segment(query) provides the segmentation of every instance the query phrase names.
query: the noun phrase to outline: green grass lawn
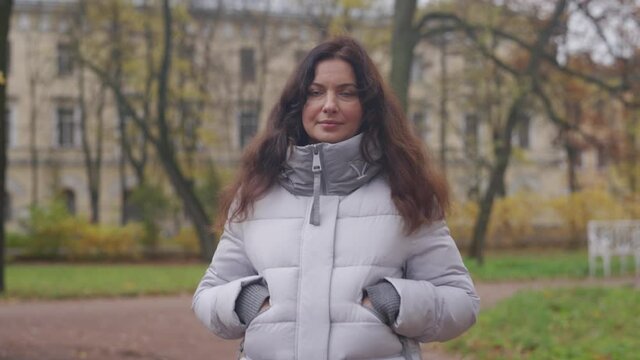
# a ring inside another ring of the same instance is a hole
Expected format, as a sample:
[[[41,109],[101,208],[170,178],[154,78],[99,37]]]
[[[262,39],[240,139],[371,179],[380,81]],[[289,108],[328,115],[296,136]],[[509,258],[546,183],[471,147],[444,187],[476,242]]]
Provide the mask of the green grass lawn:
[[[37,298],[56,299],[78,297],[103,297],[190,293],[195,289],[207,266],[206,264],[182,264],[178,265],[156,264],[133,265],[117,264],[44,264],[40,265],[26,264],[10,264],[6,270],[6,291],[3,297],[8,298],[28,299]]]
[[[6,292],[3,297],[23,299],[32,298],[45,298],[52,299],[78,297],[130,296],[187,293],[194,291],[208,264],[138,264],[134,265],[120,264],[40,264],[12,263],[6,267]],[[568,277],[578,278],[588,276],[587,252],[538,252],[489,254],[483,267],[479,267],[474,261],[466,261],[474,281],[497,281]]]
[[[471,355],[477,360],[490,359],[636,359],[640,351],[640,316],[640,290],[629,288],[579,288],[521,292],[511,298],[503,301],[493,308],[481,313],[478,323],[466,334],[446,345],[450,350]]]
[[[478,266],[474,260],[464,259],[466,264],[474,280],[485,281],[520,280],[550,278],[579,278],[588,276],[589,270],[587,252],[583,251],[527,251],[515,253],[490,253],[486,258],[483,266]],[[615,258],[612,262],[612,276],[617,276],[621,274],[619,258]],[[625,276],[633,273],[633,259],[629,258],[626,265]],[[596,275],[602,277],[602,268],[598,267]]]

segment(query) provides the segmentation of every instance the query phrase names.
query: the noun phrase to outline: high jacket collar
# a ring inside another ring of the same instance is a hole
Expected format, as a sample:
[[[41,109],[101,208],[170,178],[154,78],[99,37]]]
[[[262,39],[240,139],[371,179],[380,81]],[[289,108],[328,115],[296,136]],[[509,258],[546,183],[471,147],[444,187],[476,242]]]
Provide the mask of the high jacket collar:
[[[285,168],[280,177],[280,184],[290,192],[296,195],[314,196],[314,201],[310,221],[313,225],[319,225],[319,195],[346,195],[354,191],[377,175],[380,170],[380,166],[377,162],[381,155],[377,148],[370,148],[369,152],[375,163],[368,163],[363,157],[360,151],[360,144],[362,140],[362,133],[342,142],[332,144],[328,143],[321,143],[302,146],[294,146],[287,158]]]

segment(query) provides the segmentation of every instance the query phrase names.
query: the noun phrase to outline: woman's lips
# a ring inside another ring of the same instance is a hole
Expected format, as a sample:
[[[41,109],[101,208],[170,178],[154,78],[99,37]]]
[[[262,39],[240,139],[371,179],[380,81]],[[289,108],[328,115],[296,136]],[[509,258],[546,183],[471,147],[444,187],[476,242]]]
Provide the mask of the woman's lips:
[[[327,123],[334,124],[339,124],[342,122],[338,120],[321,120],[317,122],[319,122],[319,123],[323,124]]]
[[[338,128],[342,123],[337,121],[327,120],[325,121],[320,121],[319,124],[323,129],[328,130],[332,130]]]

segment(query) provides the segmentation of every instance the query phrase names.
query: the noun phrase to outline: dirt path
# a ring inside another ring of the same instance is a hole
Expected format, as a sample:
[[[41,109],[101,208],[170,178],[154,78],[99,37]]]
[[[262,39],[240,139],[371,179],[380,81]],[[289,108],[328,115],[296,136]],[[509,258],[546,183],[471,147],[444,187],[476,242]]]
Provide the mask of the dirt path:
[[[127,299],[110,299],[33,302],[0,302],[0,360],[72,360],[79,359],[102,360],[223,360],[235,358],[238,342],[221,340],[210,334],[197,322],[190,309],[190,294],[172,297],[151,297]],[[525,282],[491,283],[478,283],[477,287],[484,308],[492,306],[498,301],[511,296],[521,289],[536,289],[563,286],[620,286],[635,283],[632,278],[606,280],[560,280]],[[461,357],[443,352],[438,344],[425,347],[425,358],[431,360],[453,360]]]

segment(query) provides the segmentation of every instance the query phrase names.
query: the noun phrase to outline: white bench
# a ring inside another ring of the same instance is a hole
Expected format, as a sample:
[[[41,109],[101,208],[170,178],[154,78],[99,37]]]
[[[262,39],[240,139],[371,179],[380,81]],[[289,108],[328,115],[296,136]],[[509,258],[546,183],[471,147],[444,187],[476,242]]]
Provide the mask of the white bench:
[[[633,257],[635,261],[635,267],[636,275],[640,277],[640,220],[617,220],[597,221],[593,220],[588,222],[588,243],[589,271],[591,276],[595,275],[598,263],[598,258],[602,258],[603,270],[605,276],[610,276],[611,272],[611,259],[617,256],[620,260],[621,273],[625,271],[628,258]]]

